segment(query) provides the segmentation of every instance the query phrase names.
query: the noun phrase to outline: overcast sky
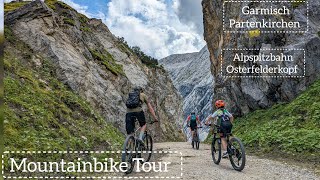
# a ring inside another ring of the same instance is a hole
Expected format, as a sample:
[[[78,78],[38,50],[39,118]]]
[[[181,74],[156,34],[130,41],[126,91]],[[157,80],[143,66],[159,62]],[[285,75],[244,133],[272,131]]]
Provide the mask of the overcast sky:
[[[3,32],[4,24],[4,19],[3,21],[4,17],[4,13],[3,6],[4,8],[3,0],[0,0],[0,4],[1,2],[0,7],[0,28],[1,34]]]
[[[172,54],[192,52],[199,51],[205,44],[203,37],[203,25],[201,0],[93,0],[89,1],[85,0],[62,0],[80,12],[87,15],[87,16],[102,19],[104,23],[108,26],[112,33],[117,36],[124,37],[130,46],[138,46],[147,54],[159,59]]]

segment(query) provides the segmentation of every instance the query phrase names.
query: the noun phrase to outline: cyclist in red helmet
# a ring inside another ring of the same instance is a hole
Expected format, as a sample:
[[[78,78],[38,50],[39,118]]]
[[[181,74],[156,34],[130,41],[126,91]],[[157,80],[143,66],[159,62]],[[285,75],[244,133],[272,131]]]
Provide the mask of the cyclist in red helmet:
[[[226,133],[231,133],[232,128],[232,124],[234,120],[234,118],[231,113],[228,112],[225,108],[225,102],[222,100],[218,100],[215,102],[215,106],[217,109],[214,113],[207,118],[205,122],[206,126],[207,125],[212,123],[208,123],[212,120],[214,120],[214,124],[220,126],[220,134],[222,146],[223,154],[222,158],[223,157],[224,158],[228,157],[227,148],[227,144],[225,136]]]

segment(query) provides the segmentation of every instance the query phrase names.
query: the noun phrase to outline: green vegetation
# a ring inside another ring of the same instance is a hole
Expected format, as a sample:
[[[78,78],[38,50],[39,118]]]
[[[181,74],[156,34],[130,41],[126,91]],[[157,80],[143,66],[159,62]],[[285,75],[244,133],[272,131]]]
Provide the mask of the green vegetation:
[[[67,24],[73,26],[75,25],[75,21],[73,19],[67,18],[65,17],[63,20],[65,24]]]
[[[14,33],[13,33],[11,28],[10,27],[5,25],[4,28],[4,32],[5,40],[9,42],[14,42],[15,40],[15,38]]]
[[[84,15],[80,13],[78,13],[78,16],[80,23],[84,24],[88,22],[89,19]]]
[[[92,32],[92,30],[88,27],[81,27],[80,30],[83,31],[88,32]]]
[[[142,51],[141,51],[140,47],[136,46],[130,47],[124,39],[123,37],[118,37],[118,41],[121,43],[119,47],[126,52],[127,52],[127,49],[129,49],[131,53],[135,54],[141,61],[141,62],[149,67],[155,68],[159,68],[158,64],[158,60],[152,57],[147,55]]]
[[[48,7],[49,7],[53,10],[56,10],[56,6],[58,5],[62,8],[65,9],[74,10],[73,8],[66,4],[60,1],[56,0],[45,0],[44,2],[46,3]]]
[[[106,51],[105,51],[102,53],[99,52],[95,50],[91,49],[89,50],[93,58],[97,60],[103,65],[110,71],[114,74],[117,75],[125,75],[124,71],[123,70],[123,66],[119,64],[117,64],[111,54]]]
[[[53,66],[46,60],[42,60],[42,71],[32,69],[26,66],[19,60],[10,54],[6,53],[4,60],[6,76],[4,83],[6,89],[4,98],[5,102],[4,110],[5,124],[4,142],[7,150],[80,150],[104,148],[99,150],[114,149],[119,149],[123,140],[122,134],[110,125],[105,122],[103,118],[91,108],[89,104],[71,91],[54,77]]]
[[[299,158],[304,157],[312,159],[319,159],[320,151],[320,95],[320,81],[317,81],[307,90],[289,104],[278,104],[267,110],[258,110],[243,117],[236,120],[234,129],[235,135],[241,138],[245,142],[246,147],[258,152],[269,153],[276,152],[281,154],[279,155],[286,155],[290,156],[295,154],[299,154]]]
[[[57,9],[56,8],[55,4],[59,1],[56,0],[46,0],[44,1],[47,6],[53,10]]]
[[[295,8],[296,8],[305,3],[306,3],[306,1],[300,0],[295,0],[291,1],[291,3],[294,9]]]
[[[57,79],[54,65],[50,61],[35,54],[32,51],[27,45],[15,39],[14,35],[9,33],[11,38],[16,40],[7,43],[4,59],[4,67],[5,73],[4,84],[6,89],[4,96],[4,139],[5,150],[15,151],[28,150],[32,151],[61,150],[119,150],[124,140],[123,136],[118,130],[108,123],[84,100]],[[44,155],[38,158],[49,158]],[[10,27],[6,30],[11,33]],[[112,155],[103,155],[107,157]]]
[[[30,2],[17,2],[13,1],[9,3],[4,3],[4,12],[7,12],[12,11],[21,7]]]
[[[72,7],[63,2],[59,1],[56,1],[56,2],[61,8],[70,10],[75,11]]]

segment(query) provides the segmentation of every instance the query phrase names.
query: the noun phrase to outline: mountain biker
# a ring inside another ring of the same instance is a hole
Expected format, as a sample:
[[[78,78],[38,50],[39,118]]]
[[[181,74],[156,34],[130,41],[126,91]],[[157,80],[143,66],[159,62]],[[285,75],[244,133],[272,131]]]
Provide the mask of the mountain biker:
[[[192,138],[194,135],[194,131],[197,127],[198,123],[197,125],[197,121],[200,125],[201,123],[200,119],[199,121],[199,116],[196,116],[195,112],[191,112],[191,113],[187,118],[187,124],[189,128],[190,126],[191,136]]]
[[[218,100],[215,102],[215,106],[217,109],[214,113],[207,118],[205,124],[206,125],[210,124],[210,120],[214,120],[214,124],[220,126],[220,134],[222,146],[223,154],[222,158],[223,157],[224,158],[228,157],[227,148],[227,144],[225,136],[226,133],[231,133],[232,128],[232,124],[234,120],[234,118],[231,113],[228,112],[225,108],[225,102],[222,100]]]
[[[129,93],[129,96],[126,103],[127,108],[126,119],[125,118],[126,126],[126,130],[127,134],[131,134],[134,133],[135,125],[135,120],[137,119],[141,128],[139,138],[143,143],[144,133],[146,129],[146,121],[143,109],[142,110],[142,105],[145,103],[147,105],[148,109],[152,116],[154,120],[154,122],[158,122],[158,120],[155,114],[153,107],[152,107],[150,102],[144,92],[142,88],[138,86],[134,88],[132,92]]]

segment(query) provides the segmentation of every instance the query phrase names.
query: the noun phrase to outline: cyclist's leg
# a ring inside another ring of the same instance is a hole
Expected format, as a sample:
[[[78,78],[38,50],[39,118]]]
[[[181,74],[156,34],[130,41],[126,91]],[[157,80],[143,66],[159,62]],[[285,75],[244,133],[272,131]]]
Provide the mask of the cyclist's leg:
[[[131,113],[126,113],[126,120],[125,118],[126,126],[126,131],[128,135],[134,133],[135,125],[135,120],[134,113],[130,112]]]
[[[146,126],[146,121],[145,116],[143,111],[139,112],[137,112],[137,117],[139,122],[140,128],[141,126],[140,132],[139,139],[143,141],[144,135],[145,132],[147,127]]]
[[[226,157],[227,155],[227,144],[226,135],[227,133],[231,133],[232,125],[230,125],[225,127],[221,126],[221,135],[220,133],[221,137],[222,149],[224,152],[223,157]]]
[[[221,134],[224,134],[222,133],[220,134],[222,146],[222,149],[224,152],[227,151],[227,144],[226,139],[223,135],[222,137]]]
[[[195,137],[194,136],[194,131],[195,133],[194,129],[195,131],[195,126],[191,125],[190,127],[191,131],[191,138]]]
[[[227,153],[227,149],[226,134],[226,128],[220,124],[220,133],[221,143],[221,147],[223,154],[222,152],[222,157],[225,158],[229,155]]]

